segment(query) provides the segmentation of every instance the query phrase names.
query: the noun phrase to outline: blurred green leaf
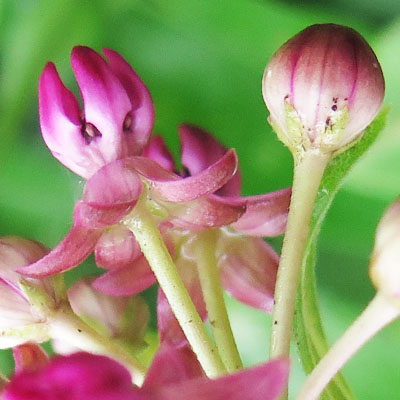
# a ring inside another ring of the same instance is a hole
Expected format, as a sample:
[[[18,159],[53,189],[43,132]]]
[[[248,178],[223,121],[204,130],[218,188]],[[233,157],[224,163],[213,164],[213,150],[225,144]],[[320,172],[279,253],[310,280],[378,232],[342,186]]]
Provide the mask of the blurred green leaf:
[[[315,275],[316,241],[326,214],[343,180],[353,165],[373,143],[384,127],[389,109],[385,107],[366,130],[362,138],[351,148],[336,157],[329,163],[323,176],[315,203],[311,220],[309,234],[304,252],[297,296],[295,316],[295,333],[300,356],[306,373],[310,373],[329,348],[321,322],[316,293]],[[337,374],[324,391],[321,398],[328,400],[343,399],[354,399],[347,384],[341,374]]]

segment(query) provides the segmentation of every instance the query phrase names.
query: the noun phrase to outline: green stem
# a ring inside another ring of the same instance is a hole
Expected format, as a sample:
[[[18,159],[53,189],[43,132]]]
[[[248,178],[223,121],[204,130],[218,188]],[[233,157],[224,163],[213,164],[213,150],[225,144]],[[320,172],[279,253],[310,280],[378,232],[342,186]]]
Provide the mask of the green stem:
[[[172,259],[166,247],[159,231],[153,219],[142,202],[144,199],[139,200],[131,214],[125,218],[124,223],[132,232],[139,244],[141,249],[154,273],[169,303],[171,308],[192,348],[207,376],[211,378],[221,375],[227,372],[218,354],[212,344],[201,319],[179,275]]]
[[[270,345],[270,357],[288,356],[292,331],[292,324],[296,292],[302,257],[309,230],[309,225],[315,199],[324,170],[330,158],[330,154],[326,154],[314,149],[308,149],[300,159],[295,159],[293,183],[291,200],[285,235],[282,248],[275,289],[275,302],[272,317],[272,323]],[[286,392],[279,398],[283,399],[287,397]]]
[[[69,306],[62,306],[49,318],[50,324],[49,332],[51,338],[59,340],[79,349],[90,352],[107,356],[115,360],[125,366],[131,374],[133,382],[139,386],[143,383],[146,370],[144,366],[140,364],[138,360],[126,353],[123,348],[116,344],[108,337],[102,335],[89,326],[74,313]]]
[[[218,269],[215,256],[215,244],[217,239],[217,231],[210,229],[204,230],[197,235],[198,239],[196,249],[197,268],[204,299],[206,304],[208,315],[216,345],[223,362],[229,372],[234,372],[241,369],[243,366],[233,335],[225,303]]]
[[[384,327],[400,315],[400,309],[382,294],[378,292],[374,298],[362,313],[331,348],[318,364],[307,378],[296,400],[316,400],[324,388],[346,362],[359,349],[371,338]]]

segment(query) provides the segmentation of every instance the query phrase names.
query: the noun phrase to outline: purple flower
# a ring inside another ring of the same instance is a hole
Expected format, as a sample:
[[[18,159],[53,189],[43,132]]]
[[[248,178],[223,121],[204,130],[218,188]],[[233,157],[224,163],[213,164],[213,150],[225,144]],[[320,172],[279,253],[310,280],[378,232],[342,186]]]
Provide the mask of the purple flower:
[[[71,55],[71,63],[85,107],[81,110],[74,96],[63,84],[58,75],[53,63],[47,63],[39,79],[39,115],[43,139],[55,157],[68,168],[84,178],[90,178],[99,168],[112,161],[134,155],[139,155],[146,144],[152,129],[154,117],[153,105],[149,94],[145,86],[126,61],[115,50],[103,49],[108,62],[88,47],[78,46],[73,48]]]
[[[158,354],[149,370],[146,381],[141,389],[132,385],[128,371],[116,362],[103,356],[92,355],[87,353],[76,353],[67,357],[63,356],[56,357],[45,367],[34,372],[24,372],[17,374],[5,388],[3,395],[4,400],[141,400],[226,400],[275,400],[285,386],[287,380],[288,364],[287,360],[279,359],[226,376],[213,380],[203,377],[199,377],[186,353],[176,351],[172,348],[165,348],[162,354]]]
[[[268,312],[272,309],[274,288],[278,261],[278,256],[260,236],[273,236],[284,232],[290,196],[290,188],[263,195],[240,197],[240,174],[238,170],[235,175],[211,197],[246,206],[246,211],[235,221],[228,226],[216,230],[215,243],[215,253],[217,266],[219,267],[222,285],[236,299],[252,307]],[[189,125],[181,125],[179,129],[182,151],[182,164],[189,175],[199,173],[228,151],[209,134],[200,128]],[[168,229],[165,235],[178,248],[175,252],[175,262],[201,316],[205,318],[206,314],[196,270],[196,248],[202,245],[196,230],[188,230]],[[164,295],[160,292],[158,300],[159,304],[158,320],[160,336],[165,335],[175,342],[184,342],[184,336],[179,334],[180,329],[169,309]],[[150,142],[144,153],[167,166],[168,155],[161,139],[157,137]]]

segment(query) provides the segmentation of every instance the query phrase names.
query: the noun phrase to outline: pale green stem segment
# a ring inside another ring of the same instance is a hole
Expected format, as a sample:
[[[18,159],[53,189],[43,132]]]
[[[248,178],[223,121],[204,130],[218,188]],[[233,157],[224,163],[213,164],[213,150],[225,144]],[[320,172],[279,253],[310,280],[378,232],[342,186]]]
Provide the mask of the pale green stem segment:
[[[69,306],[65,305],[60,307],[49,319],[49,333],[51,338],[56,339],[85,351],[98,354],[105,355],[115,360],[127,368],[131,374],[133,382],[139,386],[143,383],[146,371],[146,368],[142,365],[109,337],[102,335],[88,325],[75,314],[73,312]]]
[[[196,248],[196,256],[198,273],[212,331],[218,351],[229,373],[240,370],[243,366],[233,335],[224,299],[215,253],[216,242],[218,238],[216,230],[211,229],[198,232],[198,244]]]
[[[292,193],[290,206],[285,235],[282,248],[275,289],[270,344],[270,359],[282,356],[289,356],[290,341],[292,333],[292,324],[298,279],[303,253],[309,230],[309,224],[318,188],[326,166],[331,157],[330,154],[322,153],[316,149],[308,149],[301,158],[295,159]],[[286,391],[279,399],[287,398]]]
[[[399,307],[382,294],[378,292],[362,313],[330,349],[317,365],[312,372],[307,378],[296,399],[297,400],[316,400],[325,387],[342,367],[364,344],[389,323],[399,317],[400,313]]]
[[[219,355],[212,344],[201,319],[179,275],[172,259],[166,247],[152,215],[148,212],[144,203],[144,198],[141,198],[136,205],[131,213],[125,218],[124,223],[133,233],[156,278],[167,299],[169,304],[185,335],[207,376],[213,378],[225,374],[226,370]]]

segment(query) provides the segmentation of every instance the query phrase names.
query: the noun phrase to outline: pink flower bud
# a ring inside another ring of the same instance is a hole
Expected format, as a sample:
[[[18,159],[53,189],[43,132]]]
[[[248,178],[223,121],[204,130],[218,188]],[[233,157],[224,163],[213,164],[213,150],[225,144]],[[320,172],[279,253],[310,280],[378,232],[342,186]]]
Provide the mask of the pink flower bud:
[[[371,259],[369,274],[373,283],[378,290],[382,291],[392,298],[400,299],[400,197],[386,210],[377,228],[374,247]]]
[[[380,66],[371,48],[359,34],[350,28],[333,24],[323,24],[310,26],[285,43],[273,56],[264,72],[262,88],[265,103],[270,112],[270,122],[280,138],[290,149],[315,147],[328,152],[337,150],[357,139],[376,115],[382,103],[384,92],[384,80]]]

